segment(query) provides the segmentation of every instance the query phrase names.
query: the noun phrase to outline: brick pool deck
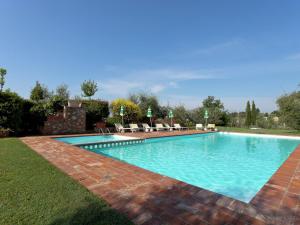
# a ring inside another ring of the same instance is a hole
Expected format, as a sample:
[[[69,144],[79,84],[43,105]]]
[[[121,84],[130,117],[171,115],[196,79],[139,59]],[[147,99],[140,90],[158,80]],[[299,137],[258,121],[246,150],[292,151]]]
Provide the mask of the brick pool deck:
[[[154,173],[132,165],[128,164],[73,146],[57,141],[48,136],[39,137],[27,137],[21,138],[23,142],[54,165],[80,183],[96,195],[106,200],[112,207],[125,214],[137,225],[179,225],[224,224],[230,225],[239,224],[255,224],[259,225],[270,224],[300,225],[300,144],[291,155],[251,201],[249,204],[241,202],[207,190],[187,184],[171,178]],[[124,135],[146,138],[175,135],[202,133],[197,131],[183,131],[179,132],[128,133]]]

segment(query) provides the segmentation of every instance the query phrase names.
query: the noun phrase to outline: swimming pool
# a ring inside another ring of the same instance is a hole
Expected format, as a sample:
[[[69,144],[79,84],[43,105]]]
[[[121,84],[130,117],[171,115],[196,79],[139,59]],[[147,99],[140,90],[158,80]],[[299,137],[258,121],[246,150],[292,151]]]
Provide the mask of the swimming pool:
[[[300,138],[283,138],[271,136],[224,133],[210,133],[204,134],[147,139],[144,143],[140,144],[98,149],[93,149],[94,152],[126,162],[151,171],[157,173],[171,177],[187,183],[237,199],[248,203],[269,179],[280,166],[288,157],[293,150],[300,144]]]
[[[61,141],[66,143],[76,145],[92,143],[101,143],[117,141],[129,140],[133,140],[137,138],[132,137],[128,137],[119,135],[94,135],[92,136],[83,136],[65,137],[55,138],[55,140]]]

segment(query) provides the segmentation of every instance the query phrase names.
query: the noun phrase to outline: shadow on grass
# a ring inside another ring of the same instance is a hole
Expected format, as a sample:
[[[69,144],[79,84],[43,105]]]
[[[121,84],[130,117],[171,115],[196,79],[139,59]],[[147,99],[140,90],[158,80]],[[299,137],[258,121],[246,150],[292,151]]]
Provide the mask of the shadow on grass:
[[[76,211],[63,216],[63,217],[58,216],[55,220],[48,225],[132,225],[128,218],[120,214],[103,203],[96,201],[91,198],[86,198],[86,206],[76,209]]]

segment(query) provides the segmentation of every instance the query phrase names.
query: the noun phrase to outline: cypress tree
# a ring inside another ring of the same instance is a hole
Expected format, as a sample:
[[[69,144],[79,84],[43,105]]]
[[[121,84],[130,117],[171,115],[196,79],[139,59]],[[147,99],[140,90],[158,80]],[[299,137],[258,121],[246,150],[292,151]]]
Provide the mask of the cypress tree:
[[[256,106],[254,101],[252,101],[251,117],[251,123],[252,125],[256,125],[257,113],[257,111]]]
[[[246,112],[246,117],[245,124],[248,128],[251,124],[251,108],[250,103],[251,102],[247,101]]]

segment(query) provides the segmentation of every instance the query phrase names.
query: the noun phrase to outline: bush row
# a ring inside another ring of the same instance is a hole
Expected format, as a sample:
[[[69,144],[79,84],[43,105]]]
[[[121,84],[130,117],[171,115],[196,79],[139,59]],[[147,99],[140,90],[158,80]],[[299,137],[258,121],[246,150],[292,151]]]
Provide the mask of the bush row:
[[[41,101],[37,102],[29,100],[24,99],[17,94],[9,91],[0,92],[0,128],[4,130],[8,128],[13,131],[14,135],[36,134],[40,133],[40,131],[48,115],[50,115],[62,110],[64,105],[66,104],[66,101],[61,99],[56,96],[46,101]],[[109,116],[109,107],[108,102],[104,101],[96,100],[83,100],[82,102],[83,106],[86,110],[86,125],[87,129],[93,129],[93,125],[97,122],[102,120]]]

